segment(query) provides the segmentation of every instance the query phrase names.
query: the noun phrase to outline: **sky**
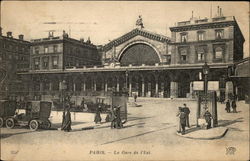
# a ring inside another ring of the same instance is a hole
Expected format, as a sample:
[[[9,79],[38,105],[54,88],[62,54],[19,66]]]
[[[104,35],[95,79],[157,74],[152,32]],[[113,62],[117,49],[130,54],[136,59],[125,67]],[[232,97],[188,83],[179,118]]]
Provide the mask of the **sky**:
[[[89,36],[93,44],[99,45],[103,45],[114,39],[119,37],[135,28],[135,23],[139,15],[142,15],[144,26],[146,30],[171,37],[170,27],[174,26],[176,22],[189,20],[192,15],[192,10],[194,13],[194,17],[199,17],[201,18],[210,17],[210,9],[212,5],[212,14],[214,17],[218,4],[222,9],[224,16],[235,16],[241,30],[245,38],[244,51],[244,58],[249,56],[249,2],[226,2],[210,1],[204,2],[192,1],[188,2],[180,1],[111,1],[30,1],[0,1],[1,5],[1,27],[2,25],[4,36],[7,31],[12,31],[14,37],[18,37],[19,34],[23,34],[26,40],[48,37],[48,30],[55,30],[54,36],[61,36],[63,30],[69,33],[71,37],[77,39],[84,38],[86,41]],[[48,24],[51,22],[56,22],[56,24]]]

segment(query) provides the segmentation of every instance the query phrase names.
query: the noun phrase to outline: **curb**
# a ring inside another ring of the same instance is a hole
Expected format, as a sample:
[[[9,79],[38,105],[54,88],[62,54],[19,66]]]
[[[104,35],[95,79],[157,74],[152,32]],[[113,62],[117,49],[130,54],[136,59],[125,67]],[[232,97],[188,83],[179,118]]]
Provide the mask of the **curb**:
[[[228,131],[228,128],[226,128],[224,132],[220,135],[206,138],[202,137],[193,137],[184,135],[180,135],[182,134],[176,132],[177,135],[185,138],[199,140],[210,140],[219,139],[225,136]]]

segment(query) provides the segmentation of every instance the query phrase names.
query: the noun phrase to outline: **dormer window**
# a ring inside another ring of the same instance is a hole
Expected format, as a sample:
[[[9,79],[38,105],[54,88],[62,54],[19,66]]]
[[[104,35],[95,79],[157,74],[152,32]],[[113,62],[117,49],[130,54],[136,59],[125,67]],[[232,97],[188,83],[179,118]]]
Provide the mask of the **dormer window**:
[[[198,31],[197,33],[197,37],[198,41],[202,41],[205,40],[205,32],[203,31]]]
[[[223,53],[223,49],[220,47],[216,47],[215,50],[215,59],[222,59]]]
[[[180,34],[181,38],[181,42],[187,42],[187,33],[182,33]]]
[[[215,30],[215,35],[216,39],[222,39],[224,36],[224,30],[222,29],[218,29],[220,30]]]

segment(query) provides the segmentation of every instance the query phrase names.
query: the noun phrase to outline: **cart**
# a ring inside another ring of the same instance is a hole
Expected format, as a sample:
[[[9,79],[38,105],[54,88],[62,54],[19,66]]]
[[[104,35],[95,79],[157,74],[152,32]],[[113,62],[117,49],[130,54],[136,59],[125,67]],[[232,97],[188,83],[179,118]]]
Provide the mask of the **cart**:
[[[16,107],[17,106],[16,101],[4,100],[0,100],[0,128],[4,126],[5,122],[8,118],[13,117],[15,115]]]
[[[44,128],[48,129],[51,127],[51,123],[49,120],[50,115],[51,111],[52,104],[51,102],[41,101],[30,101],[26,103],[25,109],[25,113],[18,114],[14,116],[7,119],[6,122],[6,127],[9,128],[13,128],[16,126],[29,126],[30,129],[35,131],[36,130],[39,128]]]

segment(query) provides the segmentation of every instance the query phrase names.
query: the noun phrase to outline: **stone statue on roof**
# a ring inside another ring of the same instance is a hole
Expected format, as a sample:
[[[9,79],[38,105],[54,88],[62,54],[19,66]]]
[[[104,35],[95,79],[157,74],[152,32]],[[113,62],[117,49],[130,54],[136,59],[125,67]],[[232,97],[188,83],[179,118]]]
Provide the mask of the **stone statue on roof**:
[[[141,15],[139,15],[139,17],[136,22],[136,26],[139,27],[141,28],[139,29],[143,29],[144,27],[143,23],[142,20],[143,22]]]

